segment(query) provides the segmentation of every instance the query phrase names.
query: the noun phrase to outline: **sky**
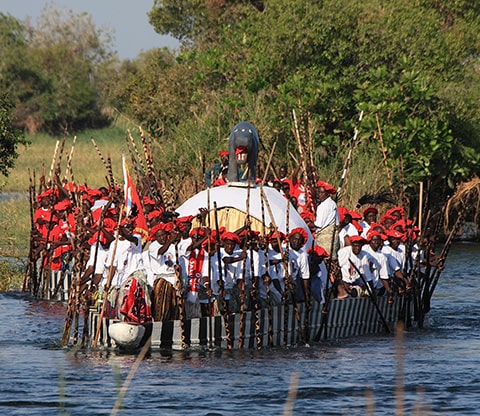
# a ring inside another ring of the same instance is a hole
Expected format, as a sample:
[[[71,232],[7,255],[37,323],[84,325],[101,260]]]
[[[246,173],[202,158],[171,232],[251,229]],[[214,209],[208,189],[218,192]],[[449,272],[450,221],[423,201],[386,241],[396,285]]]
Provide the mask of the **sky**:
[[[106,28],[114,31],[114,38],[113,46],[117,51],[121,59],[134,59],[143,50],[167,46],[175,49],[179,44],[175,39],[157,34],[149,23],[147,14],[153,6],[154,0],[0,0],[0,13],[8,14],[20,20],[25,20],[28,16],[34,21],[40,16],[42,9],[47,5],[52,5],[57,8],[72,10],[77,13],[86,12],[91,15],[97,28]]]

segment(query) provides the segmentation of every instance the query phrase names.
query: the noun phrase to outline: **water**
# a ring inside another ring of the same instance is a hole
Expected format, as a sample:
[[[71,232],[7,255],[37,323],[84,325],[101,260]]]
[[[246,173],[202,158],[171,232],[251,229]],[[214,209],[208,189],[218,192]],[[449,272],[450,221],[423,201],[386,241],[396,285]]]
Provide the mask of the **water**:
[[[461,244],[453,246],[448,258],[446,270],[442,274],[423,330],[413,330],[404,334],[403,343],[391,335],[368,336],[298,348],[255,351],[189,352],[175,352],[168,357],[154,351],[142,362],[127,389],[119,415],[278,415],[284,412],[292,378],[298,377],[293,415],[391,415],[401,408],[406,414],[480,415],[480,337],[478,301],[480,297],[480,244]],[[109,352],[78,351],[62,349],[59,344],[63,326],[64,308],[62,304],[34,301],[22,294],[0,294],[0,415],[42,415],[61,414],[84,415],[106,415],[111,413],[119,391],[137,357]],[[396,385],[404,386],[400,402],[396,402]]]

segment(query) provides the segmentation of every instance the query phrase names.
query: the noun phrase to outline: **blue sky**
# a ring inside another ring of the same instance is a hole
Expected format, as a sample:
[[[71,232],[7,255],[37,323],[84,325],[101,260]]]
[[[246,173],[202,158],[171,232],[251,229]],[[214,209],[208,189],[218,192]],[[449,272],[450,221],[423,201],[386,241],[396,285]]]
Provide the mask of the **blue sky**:
[[[153,6],[153,0],[31,0],[0,0],[0,13],[9,14],[18,19],[23,20],[29,17],[34,21],[41,14],[41,10],[47,5],[52,5],[58,8],[72,10],[78,13],[86,12],[91,15],[97,27],[113,29],[115,38],[114,47],[118,52],[120,59],[133,59],[143,50],[166,46],[173,48],[177,47],[178,43],[175,39],[157,34],[149,23],[147,14]]]

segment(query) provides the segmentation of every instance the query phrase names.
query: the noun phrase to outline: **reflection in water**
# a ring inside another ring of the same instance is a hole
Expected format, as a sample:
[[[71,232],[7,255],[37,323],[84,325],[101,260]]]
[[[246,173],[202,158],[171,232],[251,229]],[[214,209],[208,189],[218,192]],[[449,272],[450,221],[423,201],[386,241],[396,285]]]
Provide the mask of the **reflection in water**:
[[[293,414],[335,414],[362,415],[372,408],[375,414],[395,414],[395,388],[398,359],[396,340],[393,336],[375,335],[318,344],[311,347],[265,349],[260,351],[205,351],[201,350],[152,352],[147,355],[136,372],[124,398],[121,415],[151,414],[174,415],[192,414],[207,415],[227,415],[250,414],[277,415],[283,412],[292,375],[297,372],[299,379]],[[117,354],[113,351],[68,350],[60,348],[60,339],[63,328],[64,304],[35,301],[21,294],[0,294],[0,312],[2,316],[0,331],[0,408],[1,414],[38,415],[63,413],[89,415],[110,414],[120,389],[137,356]],[[438,286],[423,330],[412,330],[404,333],[404,405],[406,414],[419,414],[418,408],[430,413],[459,414],[477,414],[479,406],[480,330],[478,326],[480,285],[477,277],[480,273],[480,244],[461,244],[453,247]]]

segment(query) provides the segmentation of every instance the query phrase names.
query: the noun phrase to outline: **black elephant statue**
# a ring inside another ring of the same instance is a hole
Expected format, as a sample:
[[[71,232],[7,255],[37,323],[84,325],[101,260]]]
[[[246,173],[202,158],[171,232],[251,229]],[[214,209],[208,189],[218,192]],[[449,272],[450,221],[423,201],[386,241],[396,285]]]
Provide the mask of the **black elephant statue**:
[[[248,181],[249,177],[252,184],[255,184],[256,178],[256,166],[258,157],[259,143],[259,139],[257,131],[251,123],[243,121],[234,126],[229,137],[229,163],[227,177],[228,182]],[[248,173],[247,176],[239,178],[238,167],[245,165],[245,169]]]

